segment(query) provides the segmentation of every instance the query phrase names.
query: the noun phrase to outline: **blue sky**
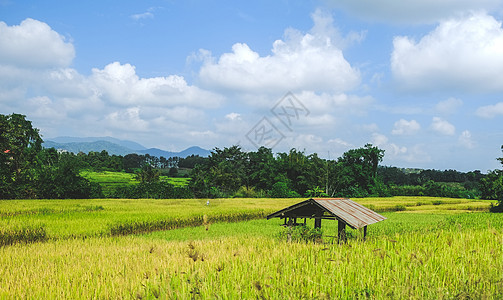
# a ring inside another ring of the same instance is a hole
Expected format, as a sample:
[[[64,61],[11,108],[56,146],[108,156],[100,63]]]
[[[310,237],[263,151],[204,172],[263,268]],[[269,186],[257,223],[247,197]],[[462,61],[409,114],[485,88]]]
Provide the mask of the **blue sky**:
[[[34,123],[45,139],[60,136],[108,136],[136,141],[146,146],[176,151],[195,145],[210,149],[238,144],[246,151],[264,145],[279,153],[294,148],[334,159],[345,151],[371,143],[385,150],[384,164],[405,167],[488,171],[497,168],[503,142],[503,28],[503,0],[411,0],[406,3],[391,0],[247,1],[18,1],[0,0],[0,114],[21,113]]]

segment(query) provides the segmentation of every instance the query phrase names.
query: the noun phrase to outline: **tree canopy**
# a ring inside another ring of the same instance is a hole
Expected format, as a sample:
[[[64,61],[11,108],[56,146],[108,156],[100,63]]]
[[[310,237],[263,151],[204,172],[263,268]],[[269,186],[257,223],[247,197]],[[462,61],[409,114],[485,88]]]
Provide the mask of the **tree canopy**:
[[[42,139],[37,128],[33,128],[31,121],[26,120],[25,116],[20,114],[0,115],[0,199],[17,198],[87,198],[100,195],[99,187],[90,183],[79,175],[75,162],[58,154],[55,149],[42,149]]]

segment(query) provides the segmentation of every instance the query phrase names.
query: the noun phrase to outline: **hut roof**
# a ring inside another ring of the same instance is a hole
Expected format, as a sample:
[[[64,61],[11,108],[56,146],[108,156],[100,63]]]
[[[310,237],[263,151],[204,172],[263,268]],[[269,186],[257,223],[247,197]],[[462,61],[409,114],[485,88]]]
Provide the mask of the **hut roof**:
[[[387,218],[349,199],[341,198],[312,198],[278,211],[267,216],[267,219],[278,217],[279,218],[291,217],[302,218],[311,218],[334,219],[340,220],[344,222],[352,228],[357,229],[386,219]]]

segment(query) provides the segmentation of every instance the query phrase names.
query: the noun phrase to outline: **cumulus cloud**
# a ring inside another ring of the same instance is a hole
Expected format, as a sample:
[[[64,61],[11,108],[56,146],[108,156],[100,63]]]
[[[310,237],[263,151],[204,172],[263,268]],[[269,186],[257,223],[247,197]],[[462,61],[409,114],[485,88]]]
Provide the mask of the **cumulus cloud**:
[[[30,116],[37,118],[46,118],[50,119],[57,120],[65,116],[65,112],[58,109],[53,105],[53,101],[47,96],[42,96],[38,97],[34,97],[27,100],[28,106],[31,111]]]
[[[493,105],[484,106],[480,107],[475,111],[476,115],[482,118],[491,119],[497,116],[503,115],[503,102],[500,102]]]
[[[455,126],[443,119],[438,117],[434,117],[432,121],[431,128],[432,130],[443,135],[454,135],[455,133]]]
[[[341,117],[351,115],[365,115],[367,111],[375,101],[371,96],[360,96],[341,93],[316,93],[312,91],[303,91],[295,95],[311,113],[314,117],[328,112],[337,117]]]
[[[460,135],[458,139],[459,144],[464,147],[468,149],[471,149],[475,147],[475,143],[472,139],[471,131],[465,130]]]
[[[200,70],[199,77],[202,84],[209,87],[242,92],[267,92],[311,90],[339,92],[351,90],[360,83],[360,72],[345,59],[341,49],[344,42],[333,33],[337,31],[333,26],[330,18],[319,11],[312,16],[315,23],[312,32],[304,34],[294,29],[286,30],[284,40],[276,40],[273,44],[271,55],[261,56],[244,43],[237,43],[232,46],[232,52],[221,55],[218,60],[207,57]]]
[[[392,131],[393,136],[394,135],[412,135],[419,131],[421,127],[419,123],[415,120],[408,121],[403,119],[400,119],[400,120],[394,123],[394,127]]]
[[[172,75],[165,77],[141,78],[136,74],[135,67],[129,64],[121,64],[118,62],[114,62],[101,69],[93,68],[92,73],[91,80],[98,90],[101,96],[110,101],[116,104],[125,105],[136,105],[140,104],[147,105],[172,106],[175,105],[196,105],[202,107],[210,108],[218,106],[223,99],[223,97],[188,84],[182,76]]]
[[[393,50],[391,60],[391,66],[394,78],[406,88],[415,89],[433,89],[454,88],[467,91],[503,91],[503,80],[500,75],[503,71],[503,30],[500,22],[493,17],[485,13],[472,13],[457,18],[453,18],[443,21],[432,31],[417,41],[412,38],[404,36],[395,37],[393,41]]]
[[[455,113],[456,110],[463,105],[463,101],[459,99],[452,97],[448,99],[440,102],[435,106],[435,110],[440,113],[445,114],[451,114]]]
[[[383,146],[387,144],[389,140],[385,135],[378,133],[373,133],[372,136],[372,144],[376,145],[377,146]]]
[[[22,21],[20,25],[10,26],[3,22],[0,22],[0,65],[6,65],[25,68],[40,68],[63,67],[69,66],[75,55],[75,50],[72,44],[59,34],[51,29],[50,26],[43,22],[28,18]]]
[[[411,23],[428,23],[437,21],[444,18],[449,17],[464,11],[471,10],[482,10],[480,9],[490,10],[501,7],[501,0],[479,0],[475,1],[471,0],[410,0],[406,1],[386,0],[328,0],[329,3],[338,8],[341,8],[366,20],[390,22]]]
[[[413,145],[409,147],[398,145],[394,143],[389,141],[388,137],[382,134],[378,133],[373,133],[371,140],[373,144],[381,149],[385,150],[385,161],[391,161],[395,163],[405,162],[406,163],[422,163],[426,162],[431,161],[430,155],[425,151],[421,145]]]
[[[354,146],[350,143],[344,140],[339,138],[334,138],[336,139],[329,139],[327,142],[328,144],[332,146],[332,145],[337,148],[345,148],[347,149]]]
[[[140,132],[144,132],[149,129],[148,122],[142,119],[140,115],[140,107],[132,107],[124,110],[111,113],[106,116],[106,120],[109,126],[118,129],[127,131]]]

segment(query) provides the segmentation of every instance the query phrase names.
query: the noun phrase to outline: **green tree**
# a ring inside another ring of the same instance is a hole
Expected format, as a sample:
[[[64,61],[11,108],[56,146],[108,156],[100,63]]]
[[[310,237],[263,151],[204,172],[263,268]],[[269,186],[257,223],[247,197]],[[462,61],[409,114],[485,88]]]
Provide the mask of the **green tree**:
[[[68,154],[64,154],[55,165],[46,165],[42,166],[40,174],[36,183],[37,198],[76,199],[82,199],[103,197],[101,187],[96,183],[91,183],[87,180],[78,174],[78,170],[74,161],[75,158]]]
[[[275,182],[275,178],[278,172],[275,159],[271,149],[263,147],[261,147],[255,152],[249,152],[248,155],[249,161],[248,159],[247,171],[248,185],[252,186],[260,190],[270,190],[272,186]]]
[[[380,189],[383,185],[377,173],[379,163],[381,162],[384,156],[384,151],[370,144],[366,144],[363,148],[352,149],[344,153],[342,157],[338,159],[337,164],[334,171],[335,173],[331,180],[336,188],[337,194],[341,196],[347,196],[358,197],[383,193]]]
[[[498,204],[494,207],[492,207],[491,211],[496,212],[503,212],[503,169],[497,169],[488,173],[487,176],[480,181],[480,190],[482,194],[482,198],[487,199],[491,199],[498,200]],[[496,159],[503,165],[503,157]],[[501,147],[503,153],[503,144]]]
[[[0,183],[0,189],[4,198],[11,198],[24,196],[29,197],[33,195],[33,190],[30,184],[35,178],[36,174],[33,171],[37,164],[37,155],[41,148],[42,140],[37,129],[32,127],[31,121],[28,121],[24,115],[14,113],[10,115],[0,115]]]
[[[154,169],[152,165],[148,164],[147,163],[140,171],[136,173],[136,179],[142,183],[149,183],[158,182],[160,179],[160,174],[159,170]]]

